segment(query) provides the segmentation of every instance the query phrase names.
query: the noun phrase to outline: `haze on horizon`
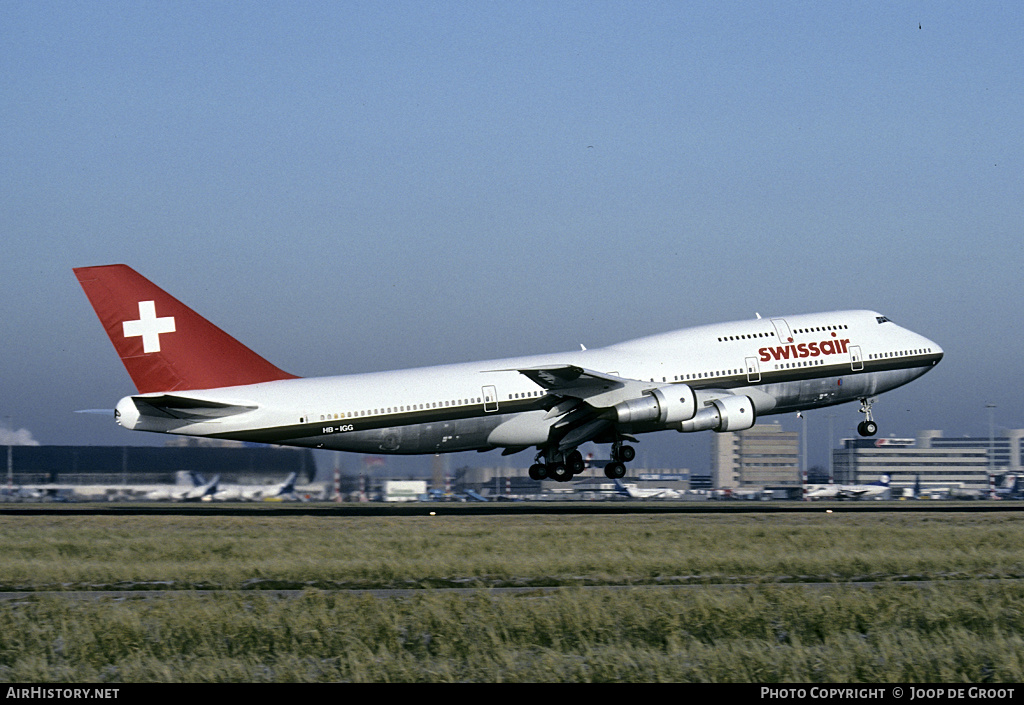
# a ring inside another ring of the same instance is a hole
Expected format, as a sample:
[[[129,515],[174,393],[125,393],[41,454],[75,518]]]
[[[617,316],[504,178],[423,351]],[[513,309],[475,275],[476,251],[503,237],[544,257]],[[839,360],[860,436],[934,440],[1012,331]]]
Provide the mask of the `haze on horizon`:
[[[875,404],[881,436],[913,437],[921,429],[987,437],[991,402],[996,428],[1024,428],[1021,388],[1024,105],[1019,63],[1024,7],[1009,3],[909,2],[787,7],[764,3],[573,2],[475,3],[109,3],[13,2],[0,5],[0,143],[6,167],[0,193],[3,388],[0,427],[45,444],[152,444],[164,437],[123,431],[105,417],[73,412],[109,407],[133,389],[70,269],[124,261],[282,368],[308,377],[604,346],[624,339],[709,322],[847,308],[871,308],[941,344],[947,356],[933,372]],[[707,438],[665,433],[644,437],[637,450],[695,470],[707,465]],[[856,404],[808,413],[812,463],[824,464],[830,413],[837,438],[855,433]],[[472,454],[449,462],[477,464],[491,457]]]

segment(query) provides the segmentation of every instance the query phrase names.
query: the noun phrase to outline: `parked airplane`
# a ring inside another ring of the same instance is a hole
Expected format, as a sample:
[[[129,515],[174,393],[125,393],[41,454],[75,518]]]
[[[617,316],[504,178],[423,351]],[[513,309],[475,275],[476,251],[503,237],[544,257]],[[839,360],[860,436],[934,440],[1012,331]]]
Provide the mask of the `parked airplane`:
[[[208,497],[212,498],[218,490],[220,475],[215,476],[212,480],[208,481],[201,475],[194,472],[189,472],[193,487],[163,487],[150,491],[145,495],[145,499],[161,501],[165,500],[180,501],[199,501]]]
[[[875,498],[882,496],[889,490],[890,480],[889,475],[882,475],[878,481],[863,485],[843,485],[839,484],[819,485],[805,493],[806,499],[820,499],[824,498],[841,499],[852,499]]]
[[[179,500],[185,494],[193,488],[180,488],[168,486],[169,487],[161,487],[147,491],[143,495],[146,500],[157,501]]]
[[[1024,479],[1013,473],[1008,473],[1003,476],[1000,486],[996,488],[995,493],[996,497],[1008,499],[1019,499],[1024,493]]]
[[[757,489],[718,488],[710,491],[710,498],[714,500],[741,500],[748,501],[761,499],[764,491]]]
[[[268,500],[282,498],[295,498],[295,485],[297,478],[297,473],[293,471],[283,482],[273,485],[226,485],[218,488],[212,496],[213,500],[224,501],[238,500],[249,501]]]
[[[49,494],[56,494],[57,490],[48,488],[44,485],[40,486],[19,486],[9,488],[5,487],[0,490],[0,496],[9,497],[15,499],[40,499],[45,497]]]
[[[636,435],[656,431],[735,431],[750,428],[759,416],[823,407],[859,400],[865,417],[858,431],[871,436],[878,430],[871,411],[875,396],[917,379],[940,361],[944,353],[937,344],[872,311],[841,311],[707,325],[641,338],[597,349],[396,371],[303,379],[277,368],[124,264],[73,270],[139,391],[118,401],[114,414],[118,423],[128,429],[370,453],[419,454],[500,449],[507,455],[534,447],[538,450],[529,476],[568,481],[586,465],[578,447],[588,441],[611,444],[611,460],[604,469],[608,478],[622,478],[635,454]]]
[[[639,488],[632,484],[627,485],[622,483],[620,479],[615,479],[614,482],[617,494],[629,497],[635,499],[678,499],[684,496],[682,492],[669,488]]]
[[[196,472],[188,472],[190,484],[166,484],[162,485],[117,483],[91,484],[51,482],[15,486],[10,493],[4,488],[0,493],[21,499],[97,498],[109,500],[122,499],[170,500],[181,501],[198,500],[215,492],[219,483],[219,475],[209,482]]]

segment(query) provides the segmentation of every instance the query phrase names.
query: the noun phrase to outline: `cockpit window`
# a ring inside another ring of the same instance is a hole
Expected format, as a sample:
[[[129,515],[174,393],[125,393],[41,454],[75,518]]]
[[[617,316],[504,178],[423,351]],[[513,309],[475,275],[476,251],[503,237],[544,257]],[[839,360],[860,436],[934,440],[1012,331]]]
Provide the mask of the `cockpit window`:
[[[882,324],[886,322],[890,322],[890,321],[887,317],[883,316],[878,316],[877,315],[876,320],[878,324]]]

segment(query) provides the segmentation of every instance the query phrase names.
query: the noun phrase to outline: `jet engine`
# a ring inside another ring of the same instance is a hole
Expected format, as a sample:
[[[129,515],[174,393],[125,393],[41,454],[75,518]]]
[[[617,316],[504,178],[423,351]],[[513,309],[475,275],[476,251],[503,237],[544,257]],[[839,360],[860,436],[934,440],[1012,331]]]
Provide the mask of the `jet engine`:
[[[756,419],[756,413],[753,402],[750,397],[743,395],[730,395],[710,400],[705,407],[690,418],[679,424],[679,432],[691,432],[709,430],[720,432],[745,430],[752,427]]]
[[[697,410],[697,400],[694,391],[687,385],[676,384],[656,388],[645,393],[639,397],[616,404],[613,408],[618,424],[656,423],[663,426],[678,423],[693,418]]]

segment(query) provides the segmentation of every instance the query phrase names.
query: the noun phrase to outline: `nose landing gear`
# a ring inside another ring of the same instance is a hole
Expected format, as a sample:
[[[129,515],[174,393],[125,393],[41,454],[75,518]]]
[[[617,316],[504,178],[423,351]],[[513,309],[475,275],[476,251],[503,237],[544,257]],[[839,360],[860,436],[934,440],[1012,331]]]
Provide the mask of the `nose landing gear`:
[[[860,412],[865,414],[865,420],[859,424],[857,428],[858,432],[861,436],[868,437],[873,436],[877,433],[878,427],[872,416],[871,407],[875,399],[862,398]]]

